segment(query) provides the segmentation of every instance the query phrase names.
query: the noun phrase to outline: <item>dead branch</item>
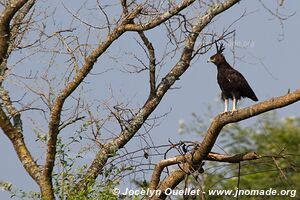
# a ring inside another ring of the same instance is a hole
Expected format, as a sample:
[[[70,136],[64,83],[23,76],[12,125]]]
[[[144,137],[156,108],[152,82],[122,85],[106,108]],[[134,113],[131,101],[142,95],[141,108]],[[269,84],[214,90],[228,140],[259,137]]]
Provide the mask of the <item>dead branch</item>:
[[[230,155],[215,153],[210,152],[212,153],[207,154],[209,155],[205,158],[205,160],[212,161],[222,162],[233,163],[237,163],[248,160],[255,160],[261,158],[256,152],[253,152],[243,153],[231,156]]]

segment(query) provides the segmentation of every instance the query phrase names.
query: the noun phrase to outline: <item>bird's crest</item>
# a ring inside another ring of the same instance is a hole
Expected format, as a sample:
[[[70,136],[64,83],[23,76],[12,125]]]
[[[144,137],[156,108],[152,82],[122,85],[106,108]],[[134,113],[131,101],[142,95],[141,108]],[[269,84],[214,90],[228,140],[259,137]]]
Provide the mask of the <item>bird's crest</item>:
[[[225,49],[224,45],[223,44],[222,42],[219,47],[216,41],[215,45],[216,45],[217,54],[222,54],[222,53]]]

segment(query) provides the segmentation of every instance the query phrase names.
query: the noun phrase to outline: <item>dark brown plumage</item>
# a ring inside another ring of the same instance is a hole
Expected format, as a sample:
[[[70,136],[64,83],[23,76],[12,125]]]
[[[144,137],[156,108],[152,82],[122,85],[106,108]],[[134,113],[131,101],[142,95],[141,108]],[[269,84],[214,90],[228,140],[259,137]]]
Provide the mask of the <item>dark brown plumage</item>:
[[[217,67],[218,72],[217,75],[217,80],[219,85],[222,92],[221,97],[222,95],[222,98],[225,102],[225,111],[223,112],[227,112],[228,108],[228,100],[231,99],[233,100],[233,107],[232,111],[235,111],[236,109],[237,100],[241,99],[241,97],[247,97],[253,100],[254,101],[258,101],[258,99],[250,86],[247,81],[241,73],[231,67],[227,62],[223,54],[222,53],[225,49],[222,43],[220,47],[218,47],[216,43],[217,49],[217,53],[209,58],[208,62],[210,62],[214,63]]]

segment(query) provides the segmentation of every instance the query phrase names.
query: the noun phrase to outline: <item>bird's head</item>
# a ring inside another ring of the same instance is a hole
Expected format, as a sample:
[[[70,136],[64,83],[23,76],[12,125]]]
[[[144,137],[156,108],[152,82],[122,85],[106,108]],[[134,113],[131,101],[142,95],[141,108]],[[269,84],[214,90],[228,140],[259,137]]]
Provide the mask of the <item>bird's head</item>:
[[[223,52],[225,48],[223,44],[221,43],[220,47],[219,48],[216,42],[216,45],[217,53],[209,58],[207,61],[207,62],[211,62],[218,66],[220,64],[224,62],[225,60],[225,58],[223,54],[221,53]]]

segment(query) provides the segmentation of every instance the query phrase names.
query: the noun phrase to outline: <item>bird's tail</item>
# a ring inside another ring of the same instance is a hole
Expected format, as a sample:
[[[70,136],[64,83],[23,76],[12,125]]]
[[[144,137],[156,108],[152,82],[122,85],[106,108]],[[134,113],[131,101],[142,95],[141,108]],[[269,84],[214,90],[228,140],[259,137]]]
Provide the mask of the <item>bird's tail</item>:
[[[249,98],[253,100],[254,101],[258,101],[258,99],[255,94],[254,94],[249,97]]]

